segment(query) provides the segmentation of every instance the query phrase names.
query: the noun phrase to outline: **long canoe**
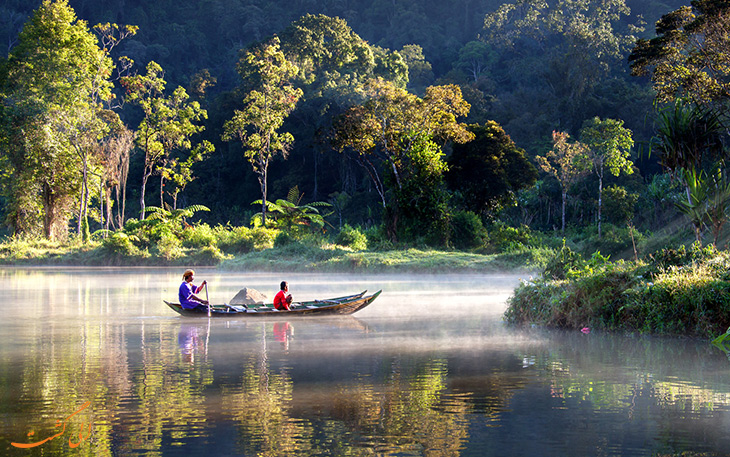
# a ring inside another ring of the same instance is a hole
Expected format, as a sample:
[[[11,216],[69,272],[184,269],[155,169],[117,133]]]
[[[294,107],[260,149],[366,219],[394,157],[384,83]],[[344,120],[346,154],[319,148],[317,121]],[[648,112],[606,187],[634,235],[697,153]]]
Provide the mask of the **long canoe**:
[[[327,299],[292,303],[290,310],[277,310],[273,308],[273,304],[240,306],[224,304],[220,305],[210,305],[210,317],[289,317],[319,315],[344,315],[351,314],[366,307],[380,295],[381,291],[366,296],[364,291],[357,294]],[[208,317],[208,309],[185,309],[178,303],[163,301],[166,305],[183,316],[192,317]]]

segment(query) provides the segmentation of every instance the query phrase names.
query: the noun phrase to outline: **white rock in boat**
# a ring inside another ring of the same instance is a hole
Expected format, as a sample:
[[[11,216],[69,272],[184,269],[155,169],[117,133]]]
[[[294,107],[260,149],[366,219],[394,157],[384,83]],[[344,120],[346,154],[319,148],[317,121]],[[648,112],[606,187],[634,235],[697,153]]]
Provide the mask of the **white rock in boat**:
[[[267,296],[254,289],[248,288],[242,288],[229,302],[230,305],[239,305],[260,304],[264,304],[267,300]]]

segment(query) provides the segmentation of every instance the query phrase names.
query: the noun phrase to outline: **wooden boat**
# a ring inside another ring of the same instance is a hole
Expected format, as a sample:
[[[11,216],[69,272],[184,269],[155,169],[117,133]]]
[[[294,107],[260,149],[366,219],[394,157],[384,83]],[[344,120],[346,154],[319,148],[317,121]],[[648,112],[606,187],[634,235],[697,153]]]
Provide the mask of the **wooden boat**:
[[[292,303],[290,310],[276,310],[272,304],[258,305],[230,305],[226,304],[210,306],[210,317],[288,317],[319,315],[344,315],[351,314],[366,307],[380,295],[381,291],[365,296],[366,290],[357,294],[327,299]],[[208,317],[208,311],[200,309],[183,309],[179,303],[164,301],[171,309],[184,316],[193,317]]]

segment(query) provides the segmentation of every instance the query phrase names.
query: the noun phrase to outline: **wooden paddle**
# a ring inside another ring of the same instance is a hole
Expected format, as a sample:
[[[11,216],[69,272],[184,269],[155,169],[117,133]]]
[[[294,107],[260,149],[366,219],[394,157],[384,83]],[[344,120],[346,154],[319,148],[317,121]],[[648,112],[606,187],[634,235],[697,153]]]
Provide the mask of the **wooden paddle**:
[[[211,308],[209,300],[208,293],[207,280],[205,284],[206,298],[208,310],[208,316],[210,319],[211,315]]]

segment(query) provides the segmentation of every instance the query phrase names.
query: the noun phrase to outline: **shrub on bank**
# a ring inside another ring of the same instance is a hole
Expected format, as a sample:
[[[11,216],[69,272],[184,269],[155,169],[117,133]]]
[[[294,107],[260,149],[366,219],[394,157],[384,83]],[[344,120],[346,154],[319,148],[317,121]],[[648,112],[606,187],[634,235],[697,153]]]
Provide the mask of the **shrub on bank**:
[[[46,257],[61,254],[66,251],[62,243],[51,241],[43,237],[37,236],[13,235],[3,239],[0,249],[0,257],[10,261],[15,260],[34,259],[40,257]]]
[[[627,226],[619,226],[608,223],[602,225],[602,234],[600,238],[598,234],[597,226],[590,227],[583,231],[576,243],[580,251],[587,255],[593,252],[598,251],[606,253],[612,253],[615,258],[634,259],[634,242],[638,246],[645,242],[646,236],[640,232]]]
[[[153,254],[167,262],[180,258],[184,256],[182,241],[172,234],[165,234],[154,244]]]
[[[571,328],[587,327],[664,334],[674,334],[713,337],[724,332],[730,324],[730,253],[709,248],[695,247],[661,251],[638,263],[620,261],[614,262],[595,256],[589,261],[561,262],[572,265],[566,269],[565,279],[554,279],[545,275],[533,283],[522,283],[509,300],[505,318],[509,322],[517,324],[533,323],[552,327]],[[558,252],[556,258],[566,254]]]
[[[451,222],[451,243],[456,249],[465,250],[469,250],[483,247],[489,240],[488,234],[479,216],[473,212],[467,211],[458,211],[453,216]]]
[[[218,239],[215,230],[207,224],[203,223],[185,227],[182,232],[181,238],[183,246],[187,248],[217,247]]]
[[[368,240],[366,235],[358,228],[352,228],[349,224],[345,224],[339,232],[334,242],[339,246],[348,247],[356,251],[359,251],[367,249]]]
[[[249,228],[244,226],[238,227],[227,226],[218,226],[213,229],[216,239],[217,246],[224,252],[235,254],[239,254],[273,248],[275,238],[279,230],[261,227]]]
[[[131,237],[122,231],[118,231],[103,239],[101,244],[102,246],[102,250],[108,255],[117,258],[144,258],[149,257],[149,253],[138,248]]]

